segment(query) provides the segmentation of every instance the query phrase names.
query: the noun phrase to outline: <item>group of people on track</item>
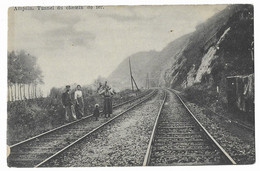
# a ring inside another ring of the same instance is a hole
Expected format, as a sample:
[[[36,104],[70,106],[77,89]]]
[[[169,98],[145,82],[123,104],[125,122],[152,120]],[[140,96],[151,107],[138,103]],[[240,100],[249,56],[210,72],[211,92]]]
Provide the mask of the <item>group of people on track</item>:
[[[74,99],[71,98],[71,90],[70,85],[67,85],[65,91],[62,95],[62,103],[63,107],[65,110],[65,120],[69,122],[70,121],[76,120],[82,118],[84,115],[84,103],[82,90],[80,85],[77,85],[77,87],[74,93]],[[109,117],[112,113],[112,96],[116,93],[107,85],[107,81],[106,80],[103,86],[102,83],[99,83],[99,86],[97,90],[97,94],[98,94],[104,98],[103,111],[103,113],[105,117]],[[99,108],[99,104],[95,104],[93,115],[95,118],[97,121],[100,114]]]

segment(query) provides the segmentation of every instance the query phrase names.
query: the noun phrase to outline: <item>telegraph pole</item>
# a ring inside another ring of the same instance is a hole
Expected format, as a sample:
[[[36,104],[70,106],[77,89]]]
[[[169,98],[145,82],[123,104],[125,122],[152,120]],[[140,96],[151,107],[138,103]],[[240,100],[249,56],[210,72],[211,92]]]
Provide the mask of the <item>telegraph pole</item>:
[[[138,92],[139,90],[139,89],[133,77],[132,76],[132,81],[133,81],[137,90]]]
[[[134,83],[137,90],[139,91],[139,89],[132,75],[131,65],[130,58],[129,56],[129,65],[130,73],[130,77],[131,81],[132,91],[134,91],[133,83]]]
[[[134,91],[133,85],[132,74],[131,66],[130,57],[129,58],[129,65],[130,73],[130,77],[131,81],[132,91]]]

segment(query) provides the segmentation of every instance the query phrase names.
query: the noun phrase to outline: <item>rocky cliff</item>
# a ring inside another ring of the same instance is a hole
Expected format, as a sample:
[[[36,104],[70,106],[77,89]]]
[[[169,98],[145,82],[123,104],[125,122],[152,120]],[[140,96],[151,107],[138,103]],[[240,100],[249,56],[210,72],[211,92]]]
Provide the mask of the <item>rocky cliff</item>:
[[[221,89],[225,89],[226,82],[225,81],[227,76],[242,75],[252,74],[254,70],[253,48],[254,44],[253,31],[253,5],[231,5],[218,13],[203,23],[197,26],[195,32],[183,36],[167,45],[162,51],[158,52],[154,51],[146,52],[141,52],[130,56],[132,64],[133,76],[135,77],[137,84],[141,87],[145,87],[147,73],[149,74],[151,86],[172,87],[170,88],[184,89],[196,85],[200,85],[207,88],[215,88],[221,91]],[[128,63],[128,58],[122,62],[114,72],[109,77],[110,81],[116,83],[120,83],[121,87],[130,86],[130,81]]]
[[[172,66],[172,68],[167,69],[164,79],[166,80],[171,87],[177,87],[184,88],[189,87],[195,84],[206,84],[209,86],[221,86],[227,76],[240,75],[246,75],[254,72],[253,47],[253,7],[250,5],[236,5],[232,6],[229,6],[225,9],[197,27],[196,31],[190,36],[189,43],[182,52]]]

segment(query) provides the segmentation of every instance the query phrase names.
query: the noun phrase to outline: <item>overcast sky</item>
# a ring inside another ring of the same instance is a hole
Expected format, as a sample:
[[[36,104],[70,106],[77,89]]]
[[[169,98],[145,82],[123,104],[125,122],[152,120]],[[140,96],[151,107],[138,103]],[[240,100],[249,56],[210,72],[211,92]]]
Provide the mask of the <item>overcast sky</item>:
[[[103,9],[66,10],[42,11],[35,10],[31,11],[13,11],[13,9],[9,9],[9,44],[8,51],[15,50],[15,51],[24,50],[38,58],[38,62],[43,72],[45,84],[43,88],[45,92],[54,86],[58,87],[73,83],[82,84],[89,84],[100,75],[106,77],[114,70],[119,63],[131,54],[141,51],[155,50],[159,51],[163,48],[170,42],[179,37],[195,30],[196,25],[204,21],[219,11],[225,8],[227,5],[208,5],[206,6],[131,6],[133,7],[119,6],[109,7],[107,6]]]

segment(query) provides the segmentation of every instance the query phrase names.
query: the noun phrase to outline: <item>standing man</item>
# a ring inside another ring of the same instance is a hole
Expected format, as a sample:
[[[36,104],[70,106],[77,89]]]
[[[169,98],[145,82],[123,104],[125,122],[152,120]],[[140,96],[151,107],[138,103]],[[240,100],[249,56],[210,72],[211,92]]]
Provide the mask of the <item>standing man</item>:
[[[62,100],[63,108],[65,108],[65,117],[66,121],[75,120],[77,119],[75,114],[75,110],[70,96],[70,86],[68,85],[66,86],[66,90],[62,95]]]
[[[105,115],[106,118],[107,116],[107,114],[109,118],[111,113],[112,115],[112,95],[109,87],[107,87],[105,88],[104,97],[104,107],[103,111]]]
[[[106,118],[108,116],[109,118],[112,113],[112,97],[114,93],[112,92],[110,87],[107,85],[107,81],[104,82],[106,83],[102,86],[102,90],[98,92],[100,93],[99,94],[104,96],[104,103],[103,112]]]
[[[77,85],[77,90],[75,92],[74,96],[76,103],[76,114],[78,119],[82,118],[84,115],[84,107],[83,94],[81,90],[81,86],[79,85]]]

